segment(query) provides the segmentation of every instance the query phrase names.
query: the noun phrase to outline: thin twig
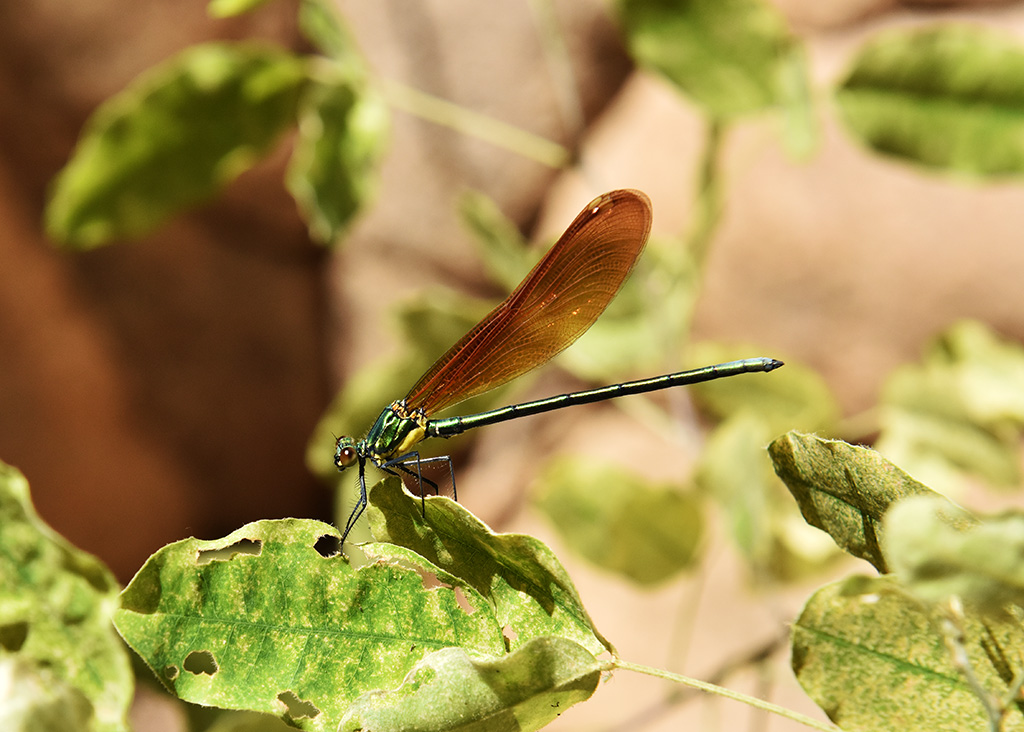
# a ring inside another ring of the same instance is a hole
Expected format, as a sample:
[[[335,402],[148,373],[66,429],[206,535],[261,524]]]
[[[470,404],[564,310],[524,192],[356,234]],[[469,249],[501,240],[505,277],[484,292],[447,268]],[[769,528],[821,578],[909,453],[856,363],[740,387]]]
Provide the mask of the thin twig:
[[[386,101],[393,106],[420,118],[487,142],[553,168],[562,168],[568,165],[572,158],[570,151],[563,146],[517,127],[415,89],[393,80],[379,79],[379,87]]]
[[[708,677],[708,681],[689,684],[685,677],[658,671],[654,674],[687,685],[681,688],[677,686],[662,699],[622,721],[606,728],[606,732],[616,732],[639,729],[671,711],[675,707],[707,691],[715,692],[725,680],[741,669],[763,663],[788,642],[788,634],[784,633],[760,646],[749,653],[726,662]],[[836,727],[811,720],[819,729],[835,732]],[[642,667],[628,665],[628,669],[644,673],[649,673]],[[799,719],[791,717],[800,722],[811,719],[798,714]],[[619,662],[618,667],[626,668],[623,662]],[[741,695],[746,699],[752,698]]]
[[[754,708],[769,712],[823,732],[838,732],[839,728],[831,724],[825,723],[781,706],[740,692],[697,679],[654,668],[617,659],[609,663],[609,670],[619,668],[674,681],[700,691],[706,692],[725,698],[744,703]]]

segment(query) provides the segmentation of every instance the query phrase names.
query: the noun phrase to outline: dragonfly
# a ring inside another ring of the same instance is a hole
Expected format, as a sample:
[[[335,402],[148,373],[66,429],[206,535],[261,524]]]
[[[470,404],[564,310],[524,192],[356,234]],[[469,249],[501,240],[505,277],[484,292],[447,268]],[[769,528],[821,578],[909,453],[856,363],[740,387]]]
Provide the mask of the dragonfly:
[[[370,463],[388,474],[415,476],[423,487],[422,464],[448,460],[446,456],[421,458],[417,445],[427,438],[448,438],[476,428],[568,407],[754,372],[771,372],[784,364],[775,358],[751,358],[554,396],[467,415],[438,418],[434,415],[463,401],[499,387],[539,367],[568,347],[593,325],[627,279],[646,244],[654,217],[649,197],[639,190],[623,189],[607,192],[590,202],[511,294],[448,350],[420,378],[405,397],[386,406],[363,438],[338,437],[333,461],[340,472],[357,466],[359,495],[342,535],[343,543],[367,506],[366,464]]]

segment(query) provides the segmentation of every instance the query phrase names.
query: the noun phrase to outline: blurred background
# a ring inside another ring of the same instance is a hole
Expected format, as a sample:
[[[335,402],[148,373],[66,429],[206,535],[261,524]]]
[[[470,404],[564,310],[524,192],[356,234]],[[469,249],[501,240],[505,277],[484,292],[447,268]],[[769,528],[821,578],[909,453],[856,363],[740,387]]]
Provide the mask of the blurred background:
[[[334,249],[315,243],[282,181],[293,141],[287,134],[268,157],[230,183],[224,192],[141,239],[81,252],[58,249],[43,232],[47,193],[94,109],[146,70],[192,44],[215,39],[266,39],[301,53],[312,50],[296,26],[296,2],[273,2],[238,18],[212,19],[201,0],[25,0],[0,7],[0,458],[26,473],[39,514],[72,543],[101,557],[125,584],[153,551],[184,536],[219,537],[252,520],[290,516],[335,519],[334,494],[307,466],[306,448],[330,402],[354,373],[402,349],[392,313],[401,303],[441,286],[484,299],[506,294],[489,276],[458,206],[468,190],[484,193],[541,251],[592,197],[612,188],[642,188],[654,201],[654,235],[673,236],[693,228],[709,124],[701,110],[658,76],[637,69],[614,17],[604,2],[339,1],[336,6],[366,60],[371,81],[417,90],[562,145],[574,161],[559,168],[427,118],[385,87],[391,125],[376,192]],[[892,369],[920,358],[928,342],[959,318],[975,318],[1010,340],[1023,339],[1024,190],[1018,181],[964,181],[872,153],[844,131],[828,98],[811,106],[818,131],[813,152],[795,158],[780,141],[778,118],[761,114],[731,126],[721,139],[718,184],[724,207],[710,238],[690,338],[750,344],[749,356],[791,358],[820,372],[847,417],[871,411]],[[822,717],[787,673],[785,647],[776,642],[819,577],[764,591],[713,524],[700,571],[644,590],[576,558],[526,496],[538,467],[551,455],[622,455],[653,479],[668,480],[692,469],[693,449],[679,449],[617,410],[583,410],[492,428],[456,457],[460,500],[498,531],[526,531],[546,539],[566,563],[597,626],[627,659],[706,676],[767,646],[774,672],[751,666],[737,683],[780,703]],[[813,96],[842,77],[859,47],[882,30],[963,19],[1024,39],[1024,6],[1018,3],[775,0],[774,4],[805,48]],[[683,722],[730,730],[752,716],[718,702],[697,706],[667,702],[658,682],[621,674],[557,723],[558,728],[678,729]],[[135,716],[138,730],[179,729],[181,712],[154,701]],[[551,370],[516,398],[540,397],[581,386],[575,378]],[[781,720],[758,718],[756,729],[791,729]],[[664,372],[680,366],[675,354],[666,354]]]

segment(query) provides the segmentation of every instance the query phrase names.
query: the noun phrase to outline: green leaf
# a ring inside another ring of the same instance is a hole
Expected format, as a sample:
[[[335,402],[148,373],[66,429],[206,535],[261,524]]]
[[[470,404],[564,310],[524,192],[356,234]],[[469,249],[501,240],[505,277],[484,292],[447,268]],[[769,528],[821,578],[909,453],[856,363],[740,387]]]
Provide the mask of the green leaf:
[[[444,353],[470,329],[485,316],[491,307],[491,303],[463,295],[447,289],[437,289],[414,296],[401,304],[396,312],[395,322],[402,341],[421,354],[421,359],[424,363],[423,371]]]
[[[797,46],[781,15],[769,4],[760,0],[619,0],[619,14],[629,49],[637,63],[664,76],[713,116],[732,117],[762,110],[779,104],[781,83],[790,56]]]
[[[357,50],[351,34],[344,24],[334,4],[329,0],[301,0],[298,15],[299,28],[308,41],[327,57],[331,58],[350,71],[362,76],[365,72],[363,60]]]
[[[567,544],[592,563],[643,585],[653,585],[667,580],[693,564],[704,532],[704,522],[700,500],[693,494],[668,485],[654,485],[635,474],[616,466],[581,459],[573,460],[563,459],[549,466],[541,477],[537,504],[551,520]]]
[[[1021,479],[1019,442],[1024,421],[1024,351],[1019,344],[1002,341],[983,324],[973,321],[961,321],[953,326],[930,346],[921,364],[905,366],[895,371],[886,382],[882,397],[881,435],[875,448],[902,464],[914,475],[945,491],[955,492],[975,475],[994,485],[1016,486]]]
[[[495,655],[505,652],[501,629],[488,603],[469,587],[425,586],[423,574],[397,561],[379,561],[354,569],[348,558],[337,552],[338,530],[317,521],[290,519],[252,523],[215,542],[189,539],[166,546],[150,558],[122,594],[122,606],[115,616],[116,627],[162,682],[183,699],[199,704],[273,713],[301,729],[334,731],[351,703],[368,690],[395,688],[420,659],[440,648],[457,645],[475,653]]]
[[[752,374],[694,385],[689,388],[700,406],[721,421],[740,412],[753,413],[767,423],[770,433],[776,434],[792,428],[808,431],[827,431],[833,428],[840,416],[840,407],[824,379],[814,370],[789,358],[783,358],[786,366],[768,374]],[[779,353],[765,352],[760,346],[703,342],[690,347],[687,360],[689,367],[695,367],[758,356],[780,357]]]
[[[102,104],[88,122],[71,160],[59,174],[45,215],[48,233],[59,241],[80,248],[96,247],[118,237],[138,237],[151,231],[180,210],[211,198],[220,188],[269,152],[283,131],[295,123],[299,99],[306,82],[306,62],[284,51],[256,44],[212,43],[193,47],[139,77],[122,92]]]
[[[93,715],[93,707],[82,691],[68,683],[44,665],[32,662],[18,655],[0,653],[0,727],[6,732],[86,732],[98,728]],[[116,729],[128,729],[122,722]]]
[[[270,0],[210,0],[207,6],[207,11],[210,16],[217,18],[226,18],[241,15],[251,11],[267,3]]]
[[[1024,425],[1024,348],[1019,342],[1002,339],[982,322],[962,319],[949,328],[930,348],[925,361],[944,364],[957,370],[958,387],[969,415],[979,423],[992,427],[1008,422],[1020,427]]]
[[[493,199],[477,191],[468,191],[460,197],[458,205],[461,220],[474,236],[490,278],[510,293],[515,288],[531,269],[536,259],[531,253],[524,238],[514,223],[503,214]]]
[[[769,444],[769,451],[776,473],[785,483],[796,500],[805,519],[808,523],[827,532],[841,549],[872,564],[881,573],[889,572],[886,560],[879,546],[883,515],[897,501],[911,495],[938,495],[918,482],[873,450],[798,432],[790,432]]]
[[[943,602],[956,595],[969,607],[990,615],[1003,614],[1009,604],[1024,607],[1024,513],[1012,512],[979,520],[941,498],[921,496],[909,498],[896,504],[885,518],[883,548],[889,564],[900,579],[920,598],[934,602]]]
[[[498,658],[474,658],[458,647],[443,649],[428,656],[411,672],[401,687],[392,691],[371,693],[357,700],[339,727],[340,731],[402,732],[413,729],[423,732],[457,730],[461,732],[531,732],[548,724],[566,709],[592,695],[600,678],[601,666],[591,654],[575,643],[558,637],[534,638],[510,655]]]
[[[424,502],[405,491],[397,479],[391,478],[370,488],[368,513],[371,530],[375,538],[406,547],[473,588],[493,606],[496,617],[510,639],[510,649],[518,648],[532,638],[548,635],[557,635],[578,643],[595,655],[612,647],[595,629],[570,578],[549,548],[536,538],[520,534],[497,534],[457,503],[445,497],[429,497]]]
[[[307,221],[312,237],[326,244],[334,243],[349,226],[355,215],[370,197],[375,187],[377,167],[382,156],[388,128],[388,114],[383,102],[352,74],[339,74],[325,67],[303,98],[299,114],[299,131],[286,182]]]
[[[779,93],[782,110],[782,141],[788,154],[797,161],[808,161],[820,145],[821,134],[816,117],[816,112],[806,56],[806,50],[801,47],[794,47],[792,52],[781,62],[780,69]]]
[[[875,151],[942,170],[986,177],[1020,174],[1024,169],[1024,50],[1016,40],[1005,34],[975,26],[946,23],[936,27],[895,30],[878,36],[862,49],[847,77],[836,93],[841,115],[850,131]]]
[[[749,412],[740,412],[725,421],[710,433],[696,473],[697,485],[719,503],[725,515],[732,538],[751,567],[756,580],[777,579],[790,580],[820,569],[838,553],[829,538],[802,521],[782,483],[774,474],[765,448],[773,432],[763,418]]]
[[[43,522],[32,507],[28,483],[19,471],[0,462],[0,659],[4,664],[0,670],[0,721],[8,708],[2,697],[8,693],[17,695],[20,705],[40,705],[46,712],[66,718],[70,724],[86,721],[87,725],[67,728],[100,732],[115,732],[127,729],[126,716],[133,692],[133,681],[128,656],[110,624],[119,587],[111,573],[98,559],[75,548]],[[26,729],[34,729],[32,720],[25,719]]]
[[[792,666],[803,689],[845,732],[888,730],[919,732],[989,730],[988,721],[980,702],[953,663],[939,628],[943,617],[937,612],[927,613],[917,601],[905,595],[892,578],[853,577],[821,588],[811,597],[792,629]],[[1019,622],[966,618],[966,650],[972,670],[986,690],[999,696],[1005,694],[1010,680],[1023,672],[1019,651],[1024,643],[1024,630]],[[1000,728],[1003,732],[1024,729],[1024,715],[1019,704],[1011,704]]]

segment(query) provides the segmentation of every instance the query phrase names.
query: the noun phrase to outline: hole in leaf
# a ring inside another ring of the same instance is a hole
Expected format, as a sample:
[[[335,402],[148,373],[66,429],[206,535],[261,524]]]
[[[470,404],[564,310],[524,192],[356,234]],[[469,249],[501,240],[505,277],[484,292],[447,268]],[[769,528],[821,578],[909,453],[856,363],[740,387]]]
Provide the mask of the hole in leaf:
[[[315,550],[322,556],[327,558],[339,555],[341,552],[341,543],[339,537],[328,534],[324,534],[316,542],[314,546]]]
[[[411,566],[410,568],[420,576],[424,590],[430,590],[444,585],[437,577],[436,574],[418,566]]]
[[[226,547],[208,550],[199,550],[197,558],[196,565],[203,565],[208,564],[214,561],[227,561],[232,559],[238,554],[257,556],[261,553],[262,547],[262,542],[258,540],[242,539]]]
[[[297,720],[305,718],[312,719],[320,714],[320,710],[311,702],[300,699],[293,691],[286,691],[278,694],[276,698],[286,706],[286,712],[288,717],[293,720]]]
[[[454,590],[454,594],[458,605],[467,615],[471,615],[475,613],[476,609],[469,602],[461,587],[455,585]]]
[[[510,649],[512,644],[514,644],[518,639],[519,635],[511,626],[507,625],[502,628],[502,634],[506,645],[506,649]]]
[[[203,674],[214,675],[219,669],[218,665],[213,655],[210,651],[191,651],[184,660],[183,667],[184,669],[196,675]]]
[[[29,629],[29,625],[25,620],[4,625],[0,625],[0,647],[8,651],[16,652],[24,645]]]
[[[179,670],[177,666],[173,665],[169,665],[164,668],[163,672],[166,679],[170,681],[174,681],[179,675]]]

